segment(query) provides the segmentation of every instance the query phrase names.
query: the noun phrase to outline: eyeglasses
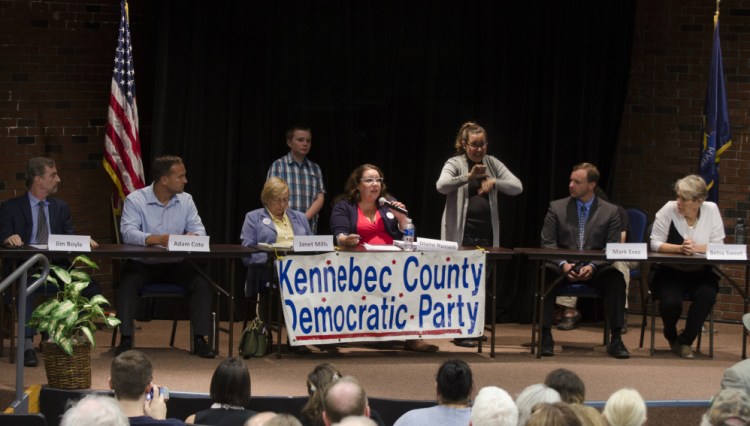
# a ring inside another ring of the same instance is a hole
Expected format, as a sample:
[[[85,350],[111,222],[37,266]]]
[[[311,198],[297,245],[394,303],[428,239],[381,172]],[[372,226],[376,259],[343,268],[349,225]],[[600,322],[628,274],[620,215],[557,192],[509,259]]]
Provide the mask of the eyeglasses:
[[[384,182],[384,178],[361,178],[360,181],[368,185],[371,185],[377,182],[377,183],[381,184]]]
[[[475,142],[471,143],[467,143],[467,146],[473,149],[481,149],[485,148],[488,144],[488,142],[480,142],[478,143]]]

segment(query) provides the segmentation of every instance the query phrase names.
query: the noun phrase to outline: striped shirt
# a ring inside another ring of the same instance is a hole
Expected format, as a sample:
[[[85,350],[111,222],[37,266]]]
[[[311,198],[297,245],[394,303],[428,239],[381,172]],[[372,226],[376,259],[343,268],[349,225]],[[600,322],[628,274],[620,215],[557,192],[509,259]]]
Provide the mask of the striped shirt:
[[[285,156],[273,162],[267,173],[267,179],[274,176],[285,180],[290,190],[289,204],[291,209],[304,213],[308,210],[314,201],[318,194],[325,194],[322,173],[320,167],[315,163],[306,158],[302,163],[296,162],[290,152]],[[317,231],[317,224],[318,216],[316,213],[310,221],[310,226],[314,235]]]

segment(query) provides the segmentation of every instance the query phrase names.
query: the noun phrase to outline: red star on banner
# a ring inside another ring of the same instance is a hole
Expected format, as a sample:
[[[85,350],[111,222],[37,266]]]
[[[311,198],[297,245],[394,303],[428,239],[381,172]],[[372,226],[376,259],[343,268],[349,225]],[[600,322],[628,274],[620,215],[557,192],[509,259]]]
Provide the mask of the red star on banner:
[[[450,299],[452,299],[452,294],[448,294],[447,298]]]
[[[330,259],[328,259],[327,261],[326,259],[326,264],[329,265],[332,263]]]
[[[410,315],[410,319],[413,320],[414,319],[414,315]]]
[[[327,300],[324,296],[321,300],[322,303],[326,303],[327,301]]]
[[[364,302],[367,298],[364,294],[361,299],[362,299]]]
[[[448,262],[452,261],[451,260],[451,258],[450,257],[446,257],[445,261]]]
[[[403,298],[404,296],[404,294],[403,293],[399,293],[399,298]]]
[[[396,265],[394,264],[396,264],[396,260],[394,258],[392,261],[392,264]]]

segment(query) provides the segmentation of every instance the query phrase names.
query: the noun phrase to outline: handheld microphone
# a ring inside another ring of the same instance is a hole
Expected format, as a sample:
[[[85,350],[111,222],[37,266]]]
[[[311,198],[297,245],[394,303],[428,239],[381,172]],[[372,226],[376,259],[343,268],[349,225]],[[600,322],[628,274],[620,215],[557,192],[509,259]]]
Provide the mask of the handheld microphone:
[[[406,209],[399,207],[395,205],[390,201],[389,201],[384,197],[380,197],[378,201],[379,201],[380,206],[384,206],[394,210],[408,216],[408,212]]]

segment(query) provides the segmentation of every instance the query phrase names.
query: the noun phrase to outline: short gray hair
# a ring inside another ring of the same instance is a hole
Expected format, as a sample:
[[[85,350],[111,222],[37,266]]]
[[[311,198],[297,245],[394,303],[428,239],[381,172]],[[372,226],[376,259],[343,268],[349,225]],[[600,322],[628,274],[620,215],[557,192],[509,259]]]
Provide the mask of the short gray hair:
[[[603,412],[603,415],[609,424],[633,426],[640,426],[646,422],[647,410],[646,404],[641,396],[636,390],[629,388],[623,388],[612,394],[606,402]]]
[[[46,172],[47,168],[54,168],[55,164],[54,160],[48,157],[36,157],[29,160],[27,164],[26,172],[25,177],[25,184],[27,188],[31,188],[35,177],[39,176],[43,176]]]
[[[674,185],[674,190],[677,195],[691,201],[698,200],[698,199],[705,200],[707,195],[707,185],[701,176],[695,174],[691,174],[676,181]]]
[[[114,398],[108,396],[96,394],[90,394],[81,399],[79,402],[73,404],[65,413],[60,424],[62,426],[129,426],[129,421]]]
[[[477,395],[471,410],[470,418],[472,426],[513,426],[518,424],[518,410],[510,395],[503,389],[493,386],[489,386],[481,389]]]

